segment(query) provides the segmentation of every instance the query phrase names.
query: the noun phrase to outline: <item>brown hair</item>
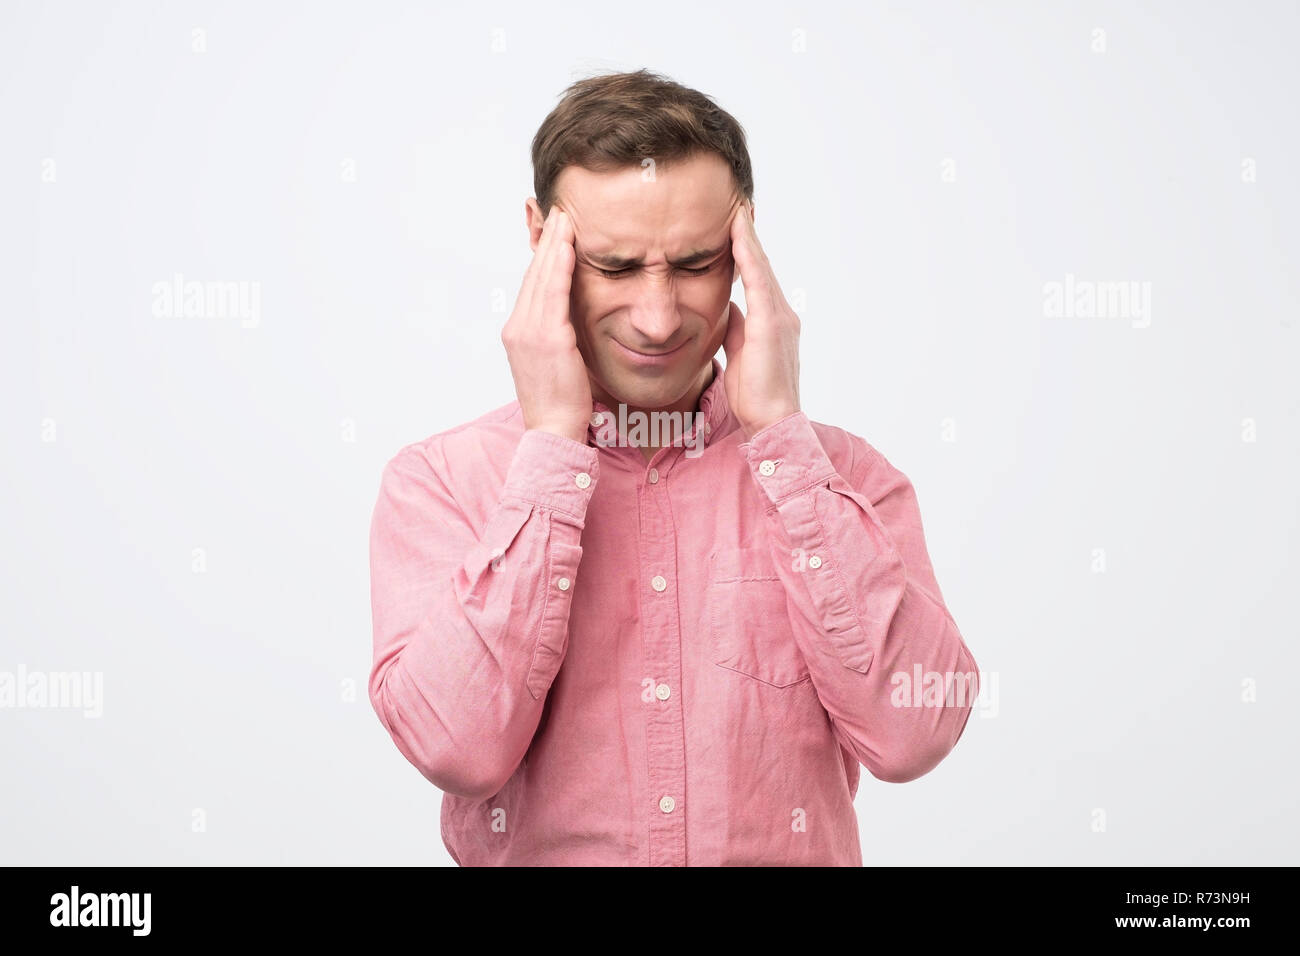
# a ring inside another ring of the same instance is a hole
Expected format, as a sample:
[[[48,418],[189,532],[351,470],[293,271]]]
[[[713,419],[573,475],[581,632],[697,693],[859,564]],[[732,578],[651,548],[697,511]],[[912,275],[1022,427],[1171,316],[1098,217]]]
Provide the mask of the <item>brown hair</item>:
[[[730,165],[738,192],[752,201],[753,177],[743,127],[710,97],[644,68],[635,72],[604,74],[577,80],[565,90],[560,101],[539,127],[531,145],[535,196],[545,216],[554,201],[554,185],[563,168],[572,165],[599,172],[637,164],[651,156],[659,167],[704,151],[718,154]]]

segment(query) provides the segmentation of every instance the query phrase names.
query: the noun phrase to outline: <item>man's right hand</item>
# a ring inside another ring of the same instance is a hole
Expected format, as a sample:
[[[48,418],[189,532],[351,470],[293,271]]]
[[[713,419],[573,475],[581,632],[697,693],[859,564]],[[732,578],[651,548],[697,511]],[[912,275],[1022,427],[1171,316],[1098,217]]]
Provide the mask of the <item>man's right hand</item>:
[[[571,219],[559,206],[553,206],[543,225],[542,235],[523,280],[514,309],[501,333],[514,381],[526,428],[551,432],[585,444],[592,408],[592,397],[586,365],[577,346],[576,332],[570,319],[570,291],[576,257]]]

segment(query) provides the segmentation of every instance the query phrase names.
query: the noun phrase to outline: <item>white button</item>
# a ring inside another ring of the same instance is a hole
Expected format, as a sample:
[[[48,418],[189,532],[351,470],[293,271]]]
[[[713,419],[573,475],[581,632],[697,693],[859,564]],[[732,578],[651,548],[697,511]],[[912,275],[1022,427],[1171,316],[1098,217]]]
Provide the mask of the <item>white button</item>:
[[[809,565],[815,569],[821,567],[822,563],[822,559],[818,556],[814,555],[809,560]]]
[[[575,482],[579,488],[584,489],[589,487],[591,481],[590,476],[586,473],[578,473],[575,477]]]
[[[562,577],[557,580],[557,585],[560,590],[565,591],[569,589],[571,582],[567,577]]]
[[[605,419],[603,414],[599,412],[594,412],[590,420],[592,426],[599,427],[604,423]]]
[[[658,482],[659,478],[659,474],[656,468],[650,468],[648,475],[648,481],[653,484]]]
[[[660,809],[665,813],[671,813],[675,806],[675,800],[670,796],[666,795],[660,800],[659,805]]]
[[[771,476],[774,472],[776,467],[774,462],[770,460],[764,460],[760,463],[759,470],[760,474],[764,476]]]
[[[711,424],[705,421],[703,428],[704,433],[707,437],[711,432]]]
[[[666,589],[667,583],[664,577],[657,575],[652,578],[651,584],[654,590],[661,592]]]
[[[667,700],[669,697],[671,692],[669,686],[663,683],[657,685],[655,692],[658,700]]]

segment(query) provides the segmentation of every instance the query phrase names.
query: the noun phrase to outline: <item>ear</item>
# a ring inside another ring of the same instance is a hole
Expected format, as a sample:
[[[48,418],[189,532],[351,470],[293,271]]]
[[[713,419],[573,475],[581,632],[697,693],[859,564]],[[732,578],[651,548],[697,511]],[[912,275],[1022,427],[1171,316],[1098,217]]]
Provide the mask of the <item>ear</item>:
[[[540,240],[545,218],[538,202],[535,197],[529,197],[525,203],[525,220],[529,235],[529,242],[531,250],[535,253]]]

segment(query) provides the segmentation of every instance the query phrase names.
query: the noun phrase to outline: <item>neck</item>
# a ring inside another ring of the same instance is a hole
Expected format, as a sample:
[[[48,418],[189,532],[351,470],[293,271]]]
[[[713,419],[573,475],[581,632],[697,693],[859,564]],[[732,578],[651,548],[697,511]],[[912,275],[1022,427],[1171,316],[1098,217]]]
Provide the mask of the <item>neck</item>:
[[[688,430],[693,419],[689,417],[699,410],[699,401],[704,392],[714,381],[713,364],[711,360],[702,369],[691,386],[678,401],[663,407],[647,407],[626,405],[628,423],[639,421],[654,422],[653,413],[674,413],[667,421],[684,423]],[[658,428],[644,428],[645,442],[637,445],[648,462],[657,452],[664,444],[671,444],[674,438],[680,439],[680,435],[663,436]],[[590,383],[594,398],[618,414],[618,407],[621,403],[607,393],[595,380]]]

